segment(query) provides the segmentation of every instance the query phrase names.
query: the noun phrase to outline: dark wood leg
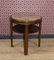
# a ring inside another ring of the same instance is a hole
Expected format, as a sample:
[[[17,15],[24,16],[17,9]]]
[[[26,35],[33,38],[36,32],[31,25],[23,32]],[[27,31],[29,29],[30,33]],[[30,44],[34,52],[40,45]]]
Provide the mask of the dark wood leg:
[[[25,25],[25,31],[23,36],[24,38],[24,55],[28,55],[28,25]]]
[[[13,47],[13,36],[12,25],[12,21],[10,19],[10,33],[11,43],[11,47]]]
[[[11,30],[11,47],[13,47],[13,32]]]
[[[39,29],[38,40],[39,38],[38,43],[38,47],[40,47],[41,39],[41,21],[39,24]]]

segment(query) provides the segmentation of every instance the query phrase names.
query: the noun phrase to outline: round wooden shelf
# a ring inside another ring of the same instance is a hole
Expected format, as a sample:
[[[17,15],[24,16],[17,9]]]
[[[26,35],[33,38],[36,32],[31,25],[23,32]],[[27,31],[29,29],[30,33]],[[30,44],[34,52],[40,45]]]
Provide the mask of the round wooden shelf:
[[[19,33],[24,33],[25,29],[25,25],[18,24],[18,25],[13,26],[13,31]],[[35,25],[29,25],[29,33],[33,33],[39,31],[39,27]]]

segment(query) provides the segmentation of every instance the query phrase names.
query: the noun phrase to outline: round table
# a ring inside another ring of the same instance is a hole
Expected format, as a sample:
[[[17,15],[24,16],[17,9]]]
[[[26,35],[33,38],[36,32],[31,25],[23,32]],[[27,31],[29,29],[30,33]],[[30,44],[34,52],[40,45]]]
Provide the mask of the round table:
[[[13,48],[13,40],[12,35],[13,31],[12,33],[13,28],[13,24],[14,22],[17,26],[19,24],[20,25],[24,25],[24,30],[23,34],[24,42],[24,54],[27,55],[28,55],[28,40],[29,28],[29,24],[31,28],[31,25],[38,24],[39,24],[39,37],[41,32],[41,27],[42,17],[33,15],[29,15],[23,14],[25,15],[21,14],[13,14],[15,15],[11,15],[10,19],[10,23],[11,33],[11,45]],[[39,47],[40,45],[40,36],[39,38]],[[33,29],[33,28],[32,27],[32,29]]]

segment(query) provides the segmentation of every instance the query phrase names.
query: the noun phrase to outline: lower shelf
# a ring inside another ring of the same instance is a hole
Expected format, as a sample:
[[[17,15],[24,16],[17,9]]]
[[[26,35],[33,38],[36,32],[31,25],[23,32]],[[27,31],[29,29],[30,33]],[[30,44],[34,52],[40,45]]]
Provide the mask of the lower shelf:
[[[20,24],[13,26],[13,31],[19,33],[24,33],[25,29],[25,25],[21,25]],[[39,31],[39,27],[35,25],[29,25],[29,33],[34,33]]]

